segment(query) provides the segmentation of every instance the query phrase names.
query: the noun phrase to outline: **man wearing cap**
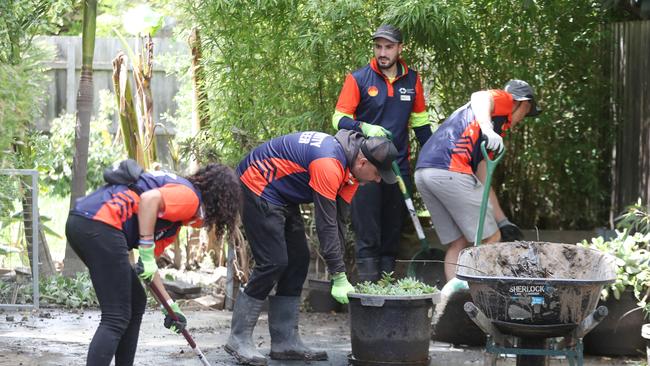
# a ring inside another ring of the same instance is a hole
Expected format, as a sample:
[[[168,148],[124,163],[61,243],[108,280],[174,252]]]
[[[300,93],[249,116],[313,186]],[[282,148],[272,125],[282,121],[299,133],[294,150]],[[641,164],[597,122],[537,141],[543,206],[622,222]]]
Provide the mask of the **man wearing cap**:
[[[441,243],[448,245],[445,260],[445,274],[448,281],[454,278],[459,251],[469,246],[475,237],[483,191],[482,183],[486,176],[486,165],[479,146],[484,140],[488,149],[495,151],[503,149],[503,137],[508,129],[515,127],[524,117],[535,116],[540,113],[535,101],[534,91],[524,80],[511,80],[505,86],[504,90],[489,90],[472,93],[470,102],[453,112],[436,131],[422,149],[416,165],[415,182],[431,215],[432,221]],[[491,188],[482,241],[487,242],[508,241],[522,239],[523,235],[517,226],[510,222],[504,214],[492,189]]]
[[[374,55],[369,64],[353,72],[347,76],[340,94],[333,117],[333,128],[359,131],[368,136],[390,136],[398,152],[397,162],[407,187],[411,187],[409,156],[409,126],[414,129],[415,134],[421,146],[428,140],[432,133],[425,104],[422,83],[417,72],[408,68],[406,64],[400,57],[402,50],[402,35],[399,29],[390,25],[381,25],[373,35]],[[360,281],[376,281],[382,272],[393,272],[401,230],[406,212],[403,198],[398,186],[384,183],[368,184],[361,188],[355,197],[351,207],[353,227],[356,235],[356,263]]]
[[[298,319],[301,290],[307,274],[310,254],[299,204],[314,202],[315,222],[322,256],[325,260],[333,283],[331,294],[339,302],[348,303],[347,293],[353,290],[346,276],[342,253],[343,231],[337,211],[337,197],[349,204],[359,185],[383,180],[394,183],[397,179],[390,167],[398,152],[387,138],[374,137],[368,138],[357,132],[342,129],[335,136],[313,131],[293,133],[270,140],[253,150],[239,165],[237,170],[242,186],[244,199],[242,221],[255,261],[253,272],[244,290],[238,295],[232,316],[231,333],[225,349],[241,363],[253,365],[266,365],[267,360],[256,348],[252,338],[252,333],[266,298],[269,297],[268,321],[271,338],[270,358],[286,360],[327,360],[326,352],[312,350],[303,344],[298,334]],[[275,296],[268,296],[274,287]]]

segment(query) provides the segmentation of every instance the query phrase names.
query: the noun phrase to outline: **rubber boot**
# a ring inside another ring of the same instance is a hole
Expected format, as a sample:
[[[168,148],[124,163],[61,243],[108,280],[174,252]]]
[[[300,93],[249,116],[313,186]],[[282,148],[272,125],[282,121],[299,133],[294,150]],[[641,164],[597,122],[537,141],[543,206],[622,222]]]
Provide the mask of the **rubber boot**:
[[[263,366],[267,365],[267,359],[256,348],[252,339],[252,333],[258,319],[264,303],[264,301],[253,298],[247,295],[242,291],[237,297],[232,316],[230,337],[227,343],[224,347],[227,352],[236,358],[239,364],[259,366]]]
[[[379,257],[369,257],[367,258],[357,258],[356,262],[358,277],[359,282],[366,282],[364,281],[376,282],[380,278],[379,273]]]
[[[271,296],[269,299],[269,312],[268,316],[269,330],[271,337],[271,347],[270,358],[276,360],[324,361],[328,359],[327,353],[323,351],[316,351],[305,346],[300,337],[298,325],[300,297],[284,296]]]
[[[392,256],[381,256],[379,260],[379,275],[380,279],[382,277],[384,273],[389,273],[394,272],[395,268],[395,262],[396,258]]]

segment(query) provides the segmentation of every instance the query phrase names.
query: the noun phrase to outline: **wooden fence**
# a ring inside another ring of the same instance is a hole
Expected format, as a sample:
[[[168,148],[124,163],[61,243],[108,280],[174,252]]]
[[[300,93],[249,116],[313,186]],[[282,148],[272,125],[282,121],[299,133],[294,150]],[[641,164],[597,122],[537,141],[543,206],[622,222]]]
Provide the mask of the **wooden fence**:
[[[48,131],[52,120],[65,112],[76,113],[76,96],[79,84],[81,65],[81,37],[59,36],[50,36],[37,39],[55,47],[55,59],[47,64],[51,81],[48,86],[48,97],[46,103],[43,107],[43,118],[35,123],[38,129]],[[162,122],[161,115],[165,113],[173,114],[177,108],[174,98],[179,89],[179,81],[173,76],[167,74],[158,60],[161,55],[177,54],[190,56],[188,46],[181,42],[174,42],[168,38],[154,38],[154,75],[152,79],[152,90],[154,102],[154,119],[156,123]],[[98,111],[100,90],[109,90],[114,94],[112,76],[112,61],[119,51],[125,49],[118,38],[96,38],[93,67],[94,101],[94,112]],[[162,155],[166,155],[166,136],[159,136],[159,147]],[[158,135],[175,134],[171,126],[167,131],[160,129],[155,130]],[[117,129],[117,116],[113,116],[113,130]],[[131,48],[135,41],[132,37],[128,42]],[[135,85],[131,75],[131,86]],[[129,71],[131,62],[129,59]]]
[[[613,161],[612,200],[612,217],[618,215],[626,206],[636,202],[639,197],[646,204],[650,204],[650,21],[635,21],[613,24],[611,35],[610,71],[611,79],[611,99],[610,108],[617,131]]]

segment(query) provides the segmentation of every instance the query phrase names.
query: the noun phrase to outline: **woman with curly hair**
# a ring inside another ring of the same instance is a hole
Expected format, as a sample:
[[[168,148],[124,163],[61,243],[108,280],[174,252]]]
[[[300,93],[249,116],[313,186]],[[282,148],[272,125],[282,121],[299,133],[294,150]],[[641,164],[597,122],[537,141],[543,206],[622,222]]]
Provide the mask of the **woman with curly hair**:
[[[238,178],[230,167],[219,164],[209,164],[194,174],[185,178],[167,172],[157,171],[134,174],[137,180],[130,184],[107,184],[90,194],[77,200],[67,220],[66,235],[71,246],[88,268],[101,307],[101,321],[90,344],[87,359],[87,365],[109,365],[114,356],[116,366],[133,365],[141,322],[147,301],[145,292],[139,280],[151,281],[163,291],[163,300],[169,303],[180,320],[174,321],[165,313],[164,326],[178,333],[186,327],[186,319],[177,304],[172,301],[162,285],[155,259],[176,237],[182,225],[211,228],[222,234],[236,225],[241,203],[241,192]],[[129,250],[138,248],[140,258],[136,271],[129,262]]]

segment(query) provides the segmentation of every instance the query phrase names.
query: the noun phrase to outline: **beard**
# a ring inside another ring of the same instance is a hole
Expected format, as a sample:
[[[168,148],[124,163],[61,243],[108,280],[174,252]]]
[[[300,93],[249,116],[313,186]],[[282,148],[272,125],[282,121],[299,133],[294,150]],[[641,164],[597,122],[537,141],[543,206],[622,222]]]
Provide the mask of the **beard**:
[[[384,57],[376,59],[378,60],[377,64],[380,69],[388,69],[392,68],[395,64],[397,60],[397,58],[391,60],[391,59]],[[383,65],[382,63],[383,61]]]

